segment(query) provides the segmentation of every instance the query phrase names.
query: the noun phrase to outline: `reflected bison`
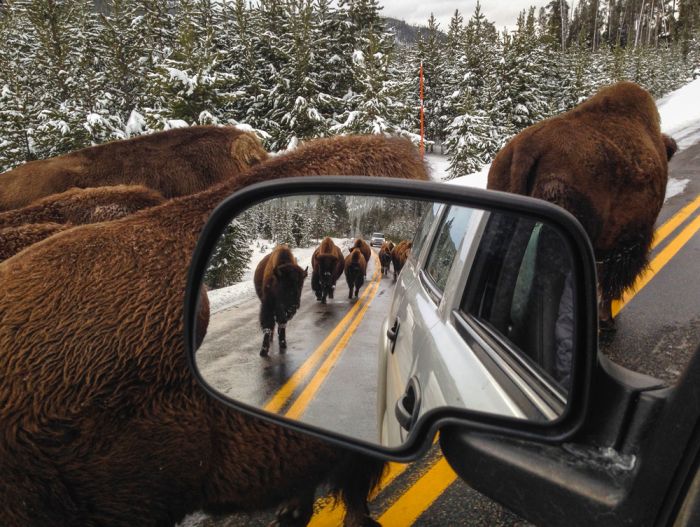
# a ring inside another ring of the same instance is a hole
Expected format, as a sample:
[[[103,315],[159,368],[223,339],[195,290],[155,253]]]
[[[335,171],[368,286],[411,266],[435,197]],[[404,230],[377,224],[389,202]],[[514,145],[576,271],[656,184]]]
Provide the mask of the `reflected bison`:
[[[0,228],[0,262],[8,259],[27,247],[57,233],[70,228],[69,226],[55,223],[40,223],[38,224],[30,224],[14,227]]]
[[[350,249],[351,251],[356,248],[359,249],[365,259],[366,262],[369,263],[371,257],[372,251],[368,243],[361,238],[357,238],[354,242],[353,247]]]
[[[601,328],[613,328],[611,303],[633,285],[636,278],[647,266],[655,222],[664,200],[667,177],[667,163],[677,148],[674,140],[660,133],[660,118],[653,99],[644,89],[631,82],[622,82],[604,88],[572,110],[529,127],[512,139],[496,156],[489,171],[487,188],[531,196],[549,201],[565,208],[581,222],[591,240],[597,261],[599,285],[599,315]]]
[[[254,134],[241,131],[231,127],[197,126],[176,129],[90,147],[57,157],[27,163],[0,175],[0,211],[23,207],[40,198],[75,188],[140,184],[157,191],[167,198],[193,194],[240,173],[248,167],[265,159],[267,154]]]
[[[345,524],[355,526],[368,524],[367,495],[382,473],[383,462],[255,418],[221,404],[201,389],[188,365],[183,336],[183,297],[190,260],[201,230],[214,207],[233,192],[253,183],[284,177],[326,174],[384,176],[427,180],[427,173],[416,148],[406,140],[376,136],[350,137],[316,140],[265,162],[206,191],[171,201],[119,220],[75,227],[30,247],[0,265],[0,430],[4,431],[0,446],[0,526],[50,525],[172,525],[196,510],[225,512],[268,508],[293,499],[297,506],[291,517],[299,526],[311,517],[315,489],[326,482],[342,499],[347,511]]]
[[[353,288],[354,290],[354,298],[358,297],[360,287],[363,285],[366,272],[366,261],[362,253],[359,248],[354,248],[350,254],[345,259],[345,275],[349,290],[348,298],[351,299],[353,296]]]
[[[47,223],[70,224],[76,225],[115,220],[142,209],[154,206],[162,203],[166,200],[157,192],[140,185],[118,185],[118,186],[81,189],[76,188],[40,199],[25,207],[0,213],[0,228],[15,227],[28,224]]]
[[[381,265],[381,269],[382,275],[386,276],[388,274],[392,258],[392,252],[394,248],[394,244],[389,241],[383,243],[380,249],[379,254],[379,258]]]
[[[336,281],[342,275],[344,267],[344,260],[341,249],[335,245],[330,237],[326,237],[322,241],[320,245],[314,252],[312,256],[312,277],[311,281],[312,289],[315,293],[317,298],[322,304],[326,304],[326,298],[333,298]]]
[[[394,280],[396,280],[402,269],[410,253],[412,247],[412,243],[407,240],[402,240],[396,245],[392,251],[391,256],[392,262],[394,269]]]
[[[260,356],[267,356],[273,337],[273,331],[276,323],[278,327],[280,354],[287,348],[286,337],[286,323],[293,317],[300,305],[301,293],[308,269],[303,269],[299,266],[290,249],[285,245],[279,245],[259,262],[254,274],[254,283],[256,292],[261,302],[260,317],[260,323],[264,333],[263,342],[260,352]]]

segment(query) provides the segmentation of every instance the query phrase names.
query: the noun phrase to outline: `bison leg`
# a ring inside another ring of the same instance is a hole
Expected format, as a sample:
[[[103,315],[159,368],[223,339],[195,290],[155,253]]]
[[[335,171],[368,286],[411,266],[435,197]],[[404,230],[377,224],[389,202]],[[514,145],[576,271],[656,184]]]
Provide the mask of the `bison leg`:
[[[370,517],[368,505],[368,496],[378,483],[386,465],[383,461],[365,456],[350,455],[337,469],[337,473],[333,476],[335,491],[342,499],[346,508],[346,514],[344,520],[344,527],[377,527],[381,525]]]
[[[610,332],[616,330],[615,321],[612,315],[612,300],[603,296],[602,295],[598,303],[599,330],[605,332]]]
[[[269,527],[302,527],[308,524],[313,514],[314,493],[310,493],[291,500],[282,505],[276,512],[276,520],[271,523]]]
[[[328,297],[331,299],[335,298],[334,297],[334,291],[335,287],[336,286],[332,285],[329,288]]]
[[[279,344],[281,351],[279,352],[283,353],[283,350],[287,347],[286,336],[286,323],[280,323],[278,326]]]
[[[272,329],[267,328],[263,330],[263,334],[264,333],[262,346],[260,352],[260,357],[264,357],[268,356],[270,346],[272,338]]]

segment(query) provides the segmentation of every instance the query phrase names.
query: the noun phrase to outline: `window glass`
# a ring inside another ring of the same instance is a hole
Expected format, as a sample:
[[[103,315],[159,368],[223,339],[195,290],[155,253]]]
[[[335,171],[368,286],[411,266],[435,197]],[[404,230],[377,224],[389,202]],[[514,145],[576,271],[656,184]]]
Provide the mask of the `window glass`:
[[[494,331],[517,351],[528,357],[564,388],[568,387],[573,347],[574,307],[572,264],[566,244],[555,230],[542,223],[503,214],[494,214],[489,220],[477,253],[474,266],[467,285],[462,305],[463,311],[476,317]]]
[[[465,234],[471,214],[473,209],[462,207],[450,207],[440,226],[426,264],[425,270],[439,289],[443,291],[455,256]]]
[[[442,205],[439,203],[434,203],[431,207],[427,208],[420,222],[418,230],[417,230],[413,240],[411,254],[418,255],[425,241]]]

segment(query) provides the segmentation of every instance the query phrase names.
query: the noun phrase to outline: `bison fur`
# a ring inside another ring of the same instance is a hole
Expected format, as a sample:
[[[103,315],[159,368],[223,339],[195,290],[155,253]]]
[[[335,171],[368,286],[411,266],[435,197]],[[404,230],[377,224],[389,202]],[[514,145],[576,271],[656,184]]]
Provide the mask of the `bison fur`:
[[[366,499],[385,466],[382,462],[251,416],[221,404],[202,390],[189,367],[183,340],[183,297],[190,260],[199,234],[214,207],[233,192],[249,184],[282,177],[332,174],[400,177],[426,180],[428,175],[417,151],[407,140],[379,136],[345,137],[312,141],[294,151],[272,158],[199,194],[178,198],[115,221],[73,227],[29,248],[0,264],[0,432],[0,497],[0,524],[8,527],[38,525],[172,525],[195,510],[223,512],[269,508],[299,496],[308,504],[317,486],[328,481],[347,506],[346,525],[359,525],[368,521]],[[308,516],[310,506],[299,509]]]
[[[358,297],[360,287],[363,285],[366,272],[366,260],[359,248],[354,248],[350,254],[345,257],[345,275],[349,290],[348,298],[351,299],[353,296],[353,288],[354,290],[354,298]]]
[[[392,262],[394,269],[394,280],[396,280],[402,269],[410,253],[412,247],[412,243],[407,240],[402,240],[396,245],[392,251],[391,256]]]
[[[341,249],[335,245],[330,237],[325,237],[312,256],[312,289],[315,293],[317,298],[322,304],[326,304],[326,298],[333,298],[336,281],[342,275],[344,267],[344,260]]]
[[[140,184],[157,191],[167,198],[196,193],[240,173],[252,165],[264,160],[267,155],[255,135],[232,127],[196,126],[182,128],[106,143],[45,160],[32,161],[0,175],[0,211],[23,207],[40,198],[65,191],[74,187],[83,188],[106,186]]]
[[[287,347],[286,338],[286,323],[293,317],[300,305],[302,288],[309,269],[303,269],[299,266],[290,249],[284,245],[279,245],[259,262],[254,274],[254,282],[256,293],[261,301],[260,318],[260,323],[264,333],[263,342],[260,352],[261,357],[268,355],[275,324],[278,324],[279,342],[281,353]]]
[[[53,223],[78,225],[118,219],[142,209],[161,204],[166,200],[157,192],[140,185],[119,185],[110,187],[99,187],[83,189],[74,188],[68,191],[42,198],[25,207],[0,213],[0,229],[10,227],[16,227],[27,224],[42,223]]]
[[[488,188],[531,196],[552,202],[568,210],[581,222],[592,243],[597,261],[600,297],[599,317],[602,328],[613,328],[611,303],[633,285],[636,278],[647,266],[655,221],[663,204],[668,175],[668,161],[677,149],[674,139],[660,133],[660,119],[654,100],[646,90],[631,82],[621,82],[603,88],[572,110],[529,127],[513,138],[495,157],[488,174]]]

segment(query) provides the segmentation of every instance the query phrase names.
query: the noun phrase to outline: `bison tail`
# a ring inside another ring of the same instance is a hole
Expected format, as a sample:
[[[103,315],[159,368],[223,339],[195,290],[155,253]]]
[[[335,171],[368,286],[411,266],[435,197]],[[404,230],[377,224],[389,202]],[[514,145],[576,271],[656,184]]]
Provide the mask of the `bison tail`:
[[[348,515],[354,516],[367,514],[367,503],[369,496],[378,485],[388,465],[382,460],[360,454],[349,453],[335,468],[329,479],[332,494],[336,501],[340,500],[344,502]]]
[[[665,134],[661,134],[664,144],[666,151],[667,156],[667,160],[670,160],[677,151],[678,150],[678,146],[675,140],[671,137]]]
[[[598,278],[603,298],[610,300],[621,298],[624,292],[633,286],[637,277],[648,267],[648,257],[653,237],[653,227],[636,226],[627,228],[620,236],[614,245],[614,249],[596,254],[598,266]]]

